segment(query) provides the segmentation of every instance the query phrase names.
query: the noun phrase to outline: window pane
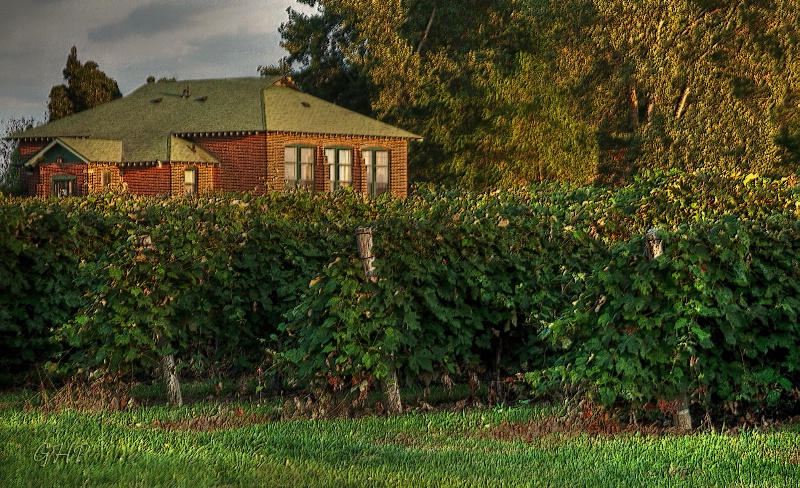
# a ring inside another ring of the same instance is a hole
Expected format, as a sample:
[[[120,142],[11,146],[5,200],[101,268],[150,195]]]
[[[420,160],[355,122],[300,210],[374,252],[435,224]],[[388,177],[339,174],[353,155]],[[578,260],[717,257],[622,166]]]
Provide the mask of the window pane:
[[[287,182],[292,181],[296,181],[297,177],[297,167],[296,163],[292,162],[287,162],[284,164],[285,174],[285,179]]]
[[[303,163],[300,165],[301,171],[301,179],[304,180],[311,180],[313,177],[313,164]]]
[[[313,148],[307,147],[302,147],[304,148],[300,148],[300,152],[301,162],[306,163],[313,163],[313,157],[314,153]]]
[[[342,149],[340,150],[339,151],[339,158],[338,163],[342,165],[351,165],[351,158],[352,152],[348,149]]]
[[[352,151],[348,149],[338,151],[340,156],[339,163],[340,164],[339,173],[340,186],[351,187],[352,177]]]
[[[388,166],[377,166],[375,174],[375,181],[378,183],[388,183]]]
[[[296,162],[296,149],[298,148],[286,146],[284,151],[285,151],[284,161],[287,162]]]
[[[197,172],[196,168],[185,168],[184,175],[184,179],[185,195],[195,195],[197,190]]]
[[[341,186],[350,186],[352,179],[352,171],[350,165],[343,165],[339,167],[339,182]]]
[[[313,188],[313,163],[301,163],[300,166],[301,175],[300,176],[300,186],[311,189]]]
[[[363,154],[364,161],[365,165],[369,168],[372,164],[372,159],[373,151],[364,151]]]
[[[389,162],[389,152],[387,151],[377,151],[375,152],[376,164],[378,166],[388,166]]]

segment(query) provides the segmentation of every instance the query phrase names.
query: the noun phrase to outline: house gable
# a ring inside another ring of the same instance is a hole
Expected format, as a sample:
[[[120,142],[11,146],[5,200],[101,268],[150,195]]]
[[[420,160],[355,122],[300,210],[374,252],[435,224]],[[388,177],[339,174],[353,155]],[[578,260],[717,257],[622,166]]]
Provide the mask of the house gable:
[[[121,141],[95,140],[86,140],[66,138],[56,138],[20,164],[29,168],[43,162],[63,162],[88,163],[93,161],[112,162],[119,162],[121,155]]]

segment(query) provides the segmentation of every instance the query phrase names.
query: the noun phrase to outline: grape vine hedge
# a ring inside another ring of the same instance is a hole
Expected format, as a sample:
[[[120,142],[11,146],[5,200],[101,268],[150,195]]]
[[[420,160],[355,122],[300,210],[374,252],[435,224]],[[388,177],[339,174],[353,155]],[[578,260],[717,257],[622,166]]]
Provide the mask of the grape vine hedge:
[[[154,199],[111,194],[49,201],[0,197],[0,336],[3,382],[15,382],[39,363],[66,374],[97,369],[142,373],[162,354],[174,353],[188,374],[225,374],[278,364],[297,381],[363,386],[395,369],[409,383],[432,373],[448,372],[455,377],[471,372],[495,379],[522,374],[535,393],[566,383],[583,388],[600,403],[641,405],[687,392],[696,404],[741,402],[769,408],[794,403],[798,396],[800,272],[796,258],[800,240],[800,200],[794,178],[772,179],[737,174],[653,172],[617,189],[544,185],[515,190],[475,193],[419,187],[406,199],[367,199],[346,191],[331,194],[209,195],[191,199]],[[354,246],[355,228],[373,226],[376,281],[365,280]],[[644,256],[644,233],[657,228],[666,252],[653,260]]]

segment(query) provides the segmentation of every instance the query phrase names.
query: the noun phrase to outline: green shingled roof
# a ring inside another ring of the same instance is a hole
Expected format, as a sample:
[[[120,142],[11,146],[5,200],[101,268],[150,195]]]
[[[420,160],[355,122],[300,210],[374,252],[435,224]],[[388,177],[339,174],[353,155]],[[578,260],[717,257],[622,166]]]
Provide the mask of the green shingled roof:
[[[80,138],[122,141],[121,162],[132,162],[170,160],[177,156],[171,148],[172,135],[207,133],[238,132],[288,131],[305,133],[357,135],[418,139],[416,135],[342,108],[278,83],[279,77],[244,78],[172,81],[151,83],[141,86],[126,96],[91,109],[12,135],[14,139],[51,138]],[[213,156],[204,152],[196,161],[211,162]],[[191,156],[179,147],[181,158]],[[187,87],[189,96],[182,96]]]
[[[266,127],[268,131],[345,135],[365,135],[381,137],[420,139],[419,136],[312,96],[292,88],[279,86],[274,86],[264,91],[264,102],[266,117]]]
[[[56,150],[60,147],[81,158],[85,158],[86,162],[103,162],[114,163],[122,161],[122,141],[118,140],[86,139],[70,138],[65,137],[54,139],[52,142],[23,162],[27,167],[38,163],[40,159],[50,152]]]

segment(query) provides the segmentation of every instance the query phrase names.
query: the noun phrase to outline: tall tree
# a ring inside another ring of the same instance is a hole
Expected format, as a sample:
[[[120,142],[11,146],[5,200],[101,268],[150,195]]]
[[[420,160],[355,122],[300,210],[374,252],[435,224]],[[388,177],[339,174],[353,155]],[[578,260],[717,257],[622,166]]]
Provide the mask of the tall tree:
[[[722,170],[784,173],[796,171],[800,162],[800,65],[795,62],[800,46],[800,4],[776,0],[573,0],[566,2],[543,0],[389,0],[380,3],[357,0],[300,0],[318,8],[316,16],[292,15],[281,31],[292,62],[298,63],[304,88],[332,100],[335,93],[347,93],[341,104],[366,96],[369,106],[359,109],[423,135],[426,140],[411,153],[411,178],[449,182],[472,187],[507,185],[543,180],[610,183],[623,180],[643,167],[717,168]]]
[[[291,8],[287,9],[289,20],[278,28],[282,38],[281,44],[290,54],[276,66],[261,67],[261,75],[276,74],[286,74],[293,66],[298,68],[291,73],[299,85],[307,92],[347,108],[367,114],[371,114],[370,101],[370,94],[367,84],[367,79],[359,69],[359,64],[352,60],[365,53],[358,53],[358,40],[355,34],[353,12],[339,10],[337,5],[315,0],[298,0],[298,2],[318,9],[314,14],[306,14]]]
[[[94,107],[122,96],[116,81],[106,75],[93,60],[82,63],[78,60],[76,47],[72,45],[63,73],[65,84],[53,86],[50,92],[50,99],[48,104],[49,120],[53,120]]]
[[[0,191],[6,193],[15,194],[21,192],[19,174],[19,169],[13,165],[19,161],[19,142],[15,140],[8,140],[4,138],[27,128],[33,127],[35,120],[31,117],[13,117],[2,122],[4,123],[0,139]]]

